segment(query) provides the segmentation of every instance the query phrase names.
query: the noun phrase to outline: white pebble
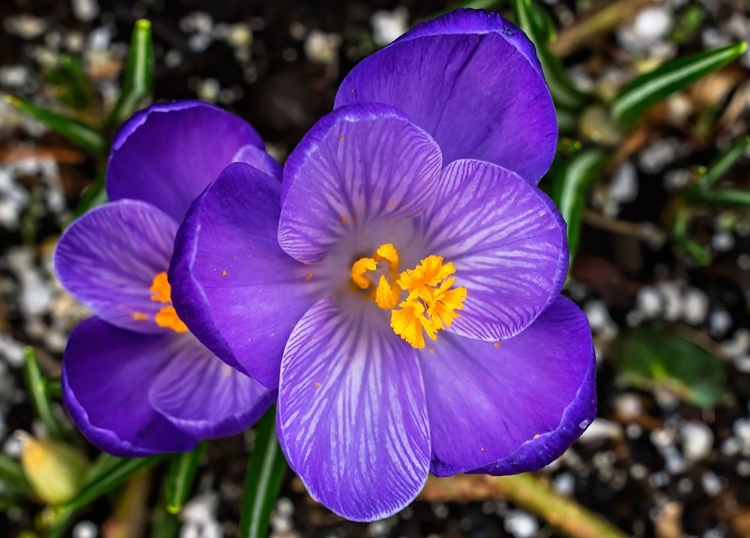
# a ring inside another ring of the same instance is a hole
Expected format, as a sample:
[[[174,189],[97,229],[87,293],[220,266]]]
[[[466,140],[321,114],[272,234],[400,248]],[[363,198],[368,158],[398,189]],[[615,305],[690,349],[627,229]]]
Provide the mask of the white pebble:
[[[374,13],[371,18],[370,23],[373,30],[373,40],[379,46],[384,46],[389,44],[401,36],[409,29],[408,16],[408,11],[404,6],[400,6],[392,11],[379,10]]]
[[[683,298],[683,318],[687,323],[695,325],[702,323],[707,316],[709,304],[709,299],[706,293],[696,288],[690,288],[685,291]]]
[[[633,29],[636,36],[644,43],[653,43],[660,40],[667,35],[672,25],[672,17],[671,12],[664,7],[660,6],[654,6],[642,10],[637,16],[634,22]]]
[[[588,443],[621,438],[623,434],[621,425],[605,419],[597,418],[580,437],[580,441],[583,443]]]
[[[72,9],[74,17],[77,19],[84,22],[90,22],[98,16],[100,11],[99,6],[96,0],[72,0]]]
[[[626,203],[631,202],[637,198],[638,192],[638,177],[636,168],[631,162],[625,161],[614,174],[608,186],[608,191],[611,198],[620,203]]]
[[[711,471],[706,471],[701,477],[701,483],[703,488],[707,495],[713,497],[719,494],[722,488],[721,480],[719,478],[715,473]]]
[[[98,528],[93,522],[89,521],[80,521],[73,529],[73,538],[96,538],[98,535]]]
[[[713,432],[708,426],[700,422],[690,422],[683,425],[680,429],[683,445],[683,452],[686,459],[692,462],[697,462],[703,460],[711,453],[714,440]]]
[[[723,230],[715,233],[712,238],[711,242],[712,248],[718,252],[725,252],[730,250],[734,247],[735,241],[733,235],[729,231]]]
[[[518,538],[529,538],[537,533],[539,528],[537,520],[528,513],[520,511],[510,511],[505,519],[504,526],[506,531]]]
[[[717,336],[722,336],[732,326],[732,317],[726,310],[715,310],[710,313],[709,318],[709,324],[712,335]]]
[[[636,308],[644,319],[653,318],[659,315],[662,310],[662,298],[657,289],[651,286],[645,286],[640,289],[636,297]]]

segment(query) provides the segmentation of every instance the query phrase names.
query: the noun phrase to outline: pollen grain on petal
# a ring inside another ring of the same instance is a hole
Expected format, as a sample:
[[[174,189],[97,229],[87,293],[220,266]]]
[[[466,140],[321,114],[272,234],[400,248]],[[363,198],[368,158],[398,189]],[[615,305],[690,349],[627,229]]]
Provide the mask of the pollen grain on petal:
[[[132,315],[132,319],[135,321],[145,321],[149,319],[149,315],[142,312],[135,311]]]

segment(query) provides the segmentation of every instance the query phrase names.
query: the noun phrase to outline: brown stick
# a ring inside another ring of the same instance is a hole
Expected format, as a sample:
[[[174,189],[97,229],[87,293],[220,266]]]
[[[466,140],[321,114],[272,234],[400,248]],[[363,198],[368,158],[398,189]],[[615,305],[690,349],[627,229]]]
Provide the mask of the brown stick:
[[[543,478],[531,473],[518,475],[497,477],[483,475],[459,475],[449,478],[429,478],[419,498],[432,502],[441,502],[456,501],[463,502],[502,498],[540,517],[559,530],[563,535],[573,538],[624,538],[628,536],[600,516],[586,509],[574,501],[553,491]]]

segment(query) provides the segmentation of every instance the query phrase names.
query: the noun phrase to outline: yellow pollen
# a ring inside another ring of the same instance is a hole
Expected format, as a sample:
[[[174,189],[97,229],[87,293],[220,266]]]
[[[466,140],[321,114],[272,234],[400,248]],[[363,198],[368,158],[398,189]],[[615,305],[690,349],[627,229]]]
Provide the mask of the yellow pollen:
[[[365,257],[355,261],[351,268],[350,272],[351,278],[354,284],[361,289],[366,289],[373,283],[365,276],[368,271],[373,271],[377,269],[377,263],[373,258]]]
[[[168,281],[166,272],[160,272],[154,278],[150,290],[152,294],[151,300],[157,302],[168,305],[159,310],[154,317],[155,323],[160,327],[169,328],[178,333],[183,333],[188,331],[187,327],[177,314],[175,309],[172,305],[171,298],[171,287]],[[136,311],[133,315],[133,320],[142,320],[149,319],[147,315]]]
[[[389,243],[378,246],[373,256],[361,258],[354,262],[350,271],[352,282],[357,289],[366,290],[375,287],[370,294],[380,309],[391,310],[391,328],[414,348],[421,349],[426,345],[425,335],[432,340],[436,340],[438,331],[449,328],[459,315],[457,311],[462,309],[467,296],[466,288],[454,287],[456,270],[453,263],[444,263],[443,257],[434,255],[423,258],[417,266],[399,273],[399,253],[393,245]],[[378,270],[378,262],[388,262],[389,278],[384,274],[380,275],[376,287],[367,273]],[[401,300],[402,292],[406,292],[406,298]]]

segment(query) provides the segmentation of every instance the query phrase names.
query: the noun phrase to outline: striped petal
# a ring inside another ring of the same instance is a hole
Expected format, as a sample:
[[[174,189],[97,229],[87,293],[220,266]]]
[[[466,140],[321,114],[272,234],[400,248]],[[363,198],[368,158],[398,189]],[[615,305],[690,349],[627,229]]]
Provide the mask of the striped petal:
[[[138,332],[155,333],[170,331],[155,325],[154,315],[165,305],[151,299],[150,287],[156,275],[168,269],[178,223],[161,211],[143,201],[123,200],[98,207],[78,218],[62,235],[55,250],[54,263],[56,274],[65,288],[103,320],[118,327]]]
[[[568,261],[564,221],[552,202],[539,190],[503,168],[482,161],[465,160],[452,163],[443,171],[436,202],[422,223],[426,253],[441,256],[455,265],[456,286],[466,287],[468,293],[461,315],[450,329],[460,335],[485,340],[497,340],[514,336],[532,323],[557,297],[565,278]]]
[[[282,187],[282,209],[279,228],[279,243],[288,254],[302,262],[316,262],[322,260],[332,247],[346,237],[357,236],[362,231],[373,228],[377,222],[417,214],[428,206],[436,190],[442,161],[440,151],[434,142],[425,132],[411,124],[395,109],[382,105],[369,104],[340,108],[320,120],[293,151],[285,165]]]
[[[324,298],[308,311],[292,333],[282,361],[278,407],[278,426],[280,442],[292,469],[300,476],[312,496],[338,514],[355,521],[369,521],[390,516],[411,502],[422,488],[428,474],[430,445],[423,385],[414,350],[390,331],[387,320],[376,307],[345,312],[331,301]]]

